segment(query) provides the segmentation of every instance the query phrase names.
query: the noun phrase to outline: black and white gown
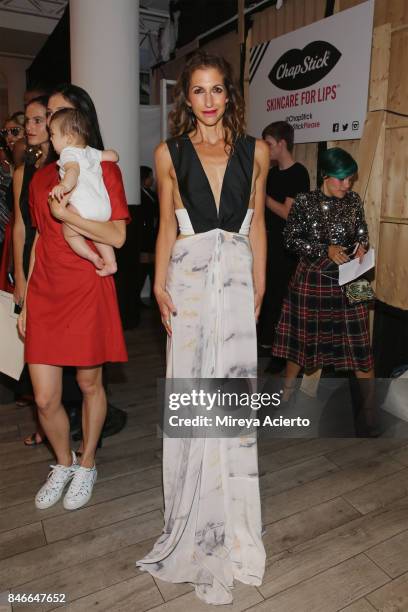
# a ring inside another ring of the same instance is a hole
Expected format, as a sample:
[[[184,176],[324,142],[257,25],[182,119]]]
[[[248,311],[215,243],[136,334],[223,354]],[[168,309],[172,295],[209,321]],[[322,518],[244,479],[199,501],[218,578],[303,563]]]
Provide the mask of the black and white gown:
[[[168,339],[166,376],[176,378],[256,378],[257,360],[256,333],[252,271],[252,254],[248,237],[253,211],[247,207],[250,200],[254,162],[255,139],[248,136],[238,139],[225,172],[218,209],[206,174],[189,136],[185,135],[167,141],[177,177],[180,194],[184,207],[176,211],[181,234],[188,236],[175,242],[168,269],[167,287],[178,314],[171,319],[172,337]],[[136,564],[160,579],[172,582],[191,582],[194,586],[198,597],[210,604],[226,604],[232,601],[231,589],[235,579],[253,585],[261,585],[265,564],[265,552],[261,536],[261,518],[256,434],[249,434],[241,437],[221,438],[163,438],[163,475],[165,510],[165,526],[152,551]]]

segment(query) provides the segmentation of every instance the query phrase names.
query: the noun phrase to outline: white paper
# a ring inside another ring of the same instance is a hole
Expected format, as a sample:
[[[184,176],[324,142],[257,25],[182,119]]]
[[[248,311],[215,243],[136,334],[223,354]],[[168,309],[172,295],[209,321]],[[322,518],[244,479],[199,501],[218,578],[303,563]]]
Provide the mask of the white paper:
[[[374,249],[370,248],[363,258],[361,264],[359,258],[355,258],[350,261],[339,266],[339,286],[343,285],[356,279],[369,270],[374,267],[375,263],[375,256]]]
[[[19,380],[24,364],[24,344],[18,335],[17,326],[17,316],[14,312],[13,294],[2,291],[0,291],[0,336],[1,340],[0,347],[0,372],[17,380]]]

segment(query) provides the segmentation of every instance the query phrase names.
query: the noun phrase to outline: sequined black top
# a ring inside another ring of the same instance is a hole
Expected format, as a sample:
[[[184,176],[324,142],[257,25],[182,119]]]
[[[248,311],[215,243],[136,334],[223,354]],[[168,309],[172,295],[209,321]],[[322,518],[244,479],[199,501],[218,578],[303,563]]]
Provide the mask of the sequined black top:
[[[299,255],[311,259],[327,256],[329,244],[337,244],[350,248],[358,242],[367,248],[369,239],[362,201],[357,193],[350,191],[341,199],[327,196],[320,190],[316,190],[309,193],[302,193],[297,196],[289,214],[284,232],[285,247]]]

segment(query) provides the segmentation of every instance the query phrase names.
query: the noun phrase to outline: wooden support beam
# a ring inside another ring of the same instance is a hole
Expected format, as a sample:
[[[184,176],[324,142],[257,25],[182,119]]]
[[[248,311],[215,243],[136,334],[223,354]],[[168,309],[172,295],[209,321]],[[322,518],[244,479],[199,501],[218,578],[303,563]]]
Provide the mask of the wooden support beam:
[[[359,161],[359,167],[358,180],[355,185],[355,189],[364,201],[371,173],[372,166],[381,130],[384,123],[385,115],[385,111],[373,111],[368,113],[365,124],[362,138],[360,142],[358,159]]]
[[[383,223],[400,224],[404,225],[408,225],[408,218],[400,218],[388,216],[384,216],[380,218],[380,222]]]
[[[240,45],[244,43],[245,41],[245,16],[244,12],[245,6],[245,0],[238,0],[238,37],[239,43]]]

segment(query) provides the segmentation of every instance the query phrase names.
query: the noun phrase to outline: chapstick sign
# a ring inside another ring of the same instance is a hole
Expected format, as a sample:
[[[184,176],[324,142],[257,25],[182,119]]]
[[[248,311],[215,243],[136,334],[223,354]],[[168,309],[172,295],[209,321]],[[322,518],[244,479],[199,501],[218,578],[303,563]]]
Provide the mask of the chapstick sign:
[[[367,109],[374,6],[373,0],[369,0],[351,9],[340,12],[328,18],[251,48],[250,65],[249,132],[259,138],[265,126],[274,121],[286,120],[295,128],[295,142],[301,143],[334,140],[361,139]]]

